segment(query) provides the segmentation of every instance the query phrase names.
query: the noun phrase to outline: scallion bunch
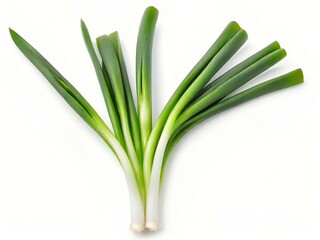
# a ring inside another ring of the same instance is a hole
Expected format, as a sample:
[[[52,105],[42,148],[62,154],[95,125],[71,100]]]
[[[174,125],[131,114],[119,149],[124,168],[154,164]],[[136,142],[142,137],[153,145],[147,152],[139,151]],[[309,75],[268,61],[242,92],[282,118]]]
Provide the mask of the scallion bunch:
[[[152,76],[152,45],[158,14],[157,8],[148,7],[143,15],[139,31],[136,52],[136,71],[137,107],[132,92],[118,33],[114,32],[108,35],[101,36],[96,39],[98,54],[95,50],[93,43],[85,23],[81,20],[81,27],[83,38],[98,79],[112,126],[112,130],[108,127],[95,110],[75,88],[35,49],[16,32],[10,29],[12,39],[21,51],[44,76],[66,101],[94,131],[96,131],[118,158],[127,179],[131,205],[131,227],[135,232],[140,232],[146,228],[153,232],[159,229],[158,211],[160,189],[165,170],[165,166],[172,151],[181,138],[194,127],[208,118],[242,103],[272,92],[302,83],[303,79],[302,70],[298,69],[250,88],[235,95],[230,96],[234,91],[284,58],[287,54],[276,41],[272,43],[218,77],[215,75],[229,59],[240,49],[247,39],[247,33],[235,22],[229,23],[217,39],[181,83],[169,100],[157,119],[153,123],[152,114],[152,98],[151,94]]]

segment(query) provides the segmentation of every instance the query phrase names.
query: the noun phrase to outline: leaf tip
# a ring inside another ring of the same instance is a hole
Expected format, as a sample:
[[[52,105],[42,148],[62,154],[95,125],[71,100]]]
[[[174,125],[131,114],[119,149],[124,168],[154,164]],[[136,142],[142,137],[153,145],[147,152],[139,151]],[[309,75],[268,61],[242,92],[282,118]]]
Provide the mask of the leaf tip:
[[[107,36],[111,37],[115,37],[118,38],[119,36],[119,35],[118,31],[115,31],[111,33]]]
[[[283,58],[287,56],[287,53],[285,49],[281,48],[281,55]]]
[[[275,41],[270,44],[276,47],[274,48],[280,49],[281,47],[279,42],[277,41]]]
[[[245,42],[248,38],[248,33],[243,29],[241,29],[236,33],[242,35]]]
[[[158,14],[159,12],[157,8],[153,6],[148,6],[150,7],[146,8],[145,12],[149,12],[154,14]]]
[[[80,23],[82,31],[83,29],[87,29],[87,27],[83,19],[80,19]]]
[[[12,38],[13,38],[18,35],[12,28],[9,28],[9,32]]]
[[[304,76],[303,72],[301,68],[299,68],[294,71],[296,75],[296,82],[299,84],[304,83]]]
[[[21,41],[21,36],[11,28],[9,28],[9,32],[12,39],[14,43],[18,46],[19,42],[20,39]]]
[[[229,27],[231,27],[238,31],[242,28],[240,26],[236,21],[232,21],[229,23]]]

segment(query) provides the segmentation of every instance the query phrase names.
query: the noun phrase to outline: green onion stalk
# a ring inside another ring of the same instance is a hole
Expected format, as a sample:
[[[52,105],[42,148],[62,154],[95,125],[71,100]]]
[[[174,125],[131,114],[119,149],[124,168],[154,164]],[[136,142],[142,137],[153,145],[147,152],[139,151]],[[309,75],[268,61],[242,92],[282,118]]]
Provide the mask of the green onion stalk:
[[[267,70],[283,59],[286,55],[286,51],[275,41],[224,73],[220,76],[216,76],[217,72],[229,61],[246,42],[248,37],[246,31],[233,21],[229,23],[209,49],[187,75],[173,94],[153,124],[152,115],[152,51],[158,12],[155,7],[148,7],[145,11],[140,24],[136,52],[136,107],[135,98],[132,92],[121,45],[119,34],[115,32],[108,35],[102,35],[96,39],[97,53],[86,25],[81,19],[81,28],[83,39],[94,68],[100,86],[112,127],[111,130],[95,110],[67,79],[50,64],[43,56],[15,31],[10,28],[10,33],[14,42],[20,50],[41,73],[74,110],[102,139],[114,153],[123,169],[127,181],[131,207],[131,229],[136,232],[140,232],[146,229],[154,231],[159,230],[159,199],[166,166],[170,155],[183,136],[200,123],[217,114],[248,101],[273,92],[299,84],[303,82],[303,74],[301,68],[280,76],[266,81],[234,95],[232,93],[254,78]]]

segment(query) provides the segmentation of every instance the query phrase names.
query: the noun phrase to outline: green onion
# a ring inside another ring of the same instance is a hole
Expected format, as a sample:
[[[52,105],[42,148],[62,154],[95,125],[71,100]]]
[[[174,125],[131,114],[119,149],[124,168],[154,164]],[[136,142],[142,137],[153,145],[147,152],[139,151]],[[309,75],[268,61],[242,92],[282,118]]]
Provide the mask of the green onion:
[[[119,142],[97,113],[78,91],[36,50],[14,31],[10,28],[10,33],[13,40],[20,50],[44,76],[65,100],[93,130],[95,130],[106,143],[114,153],[120,162],[125,174],[127,181],[130,195],[131,205],[131,226],[134,231],[142,231],[144,228],[144,208],[139,189],[131,162],[127,154]]]
[[[97,42],[98,48],[111,83],[115,98],[115,100],[119,114],[127,153],[129,156],[134,170],[136,175],[139,187],[142,197],[144,197],[144,180],[142,172],[142,164],[139,163],[138,155],[137,154],[133,143],[133,139],[131,133],[128,111],[125,94],[121,71],[120,66],[116,52],[114,46],[108,36],[105,35],[97,38]]]
[[[159,190],[160,186],[160,179],[163,159],[165,148],[172,133],[175,122],[183,109],[205,85],[209,81],[213,74],[219,70],[244,43],[247,39],[247,33],[242,29],[233,36],[231,40],[224,45],[211,60],[206,67],[197,77],[176,103],[176,104],[169,115],[167,119],[160,137],[153,161],[150,177],[145,180],[148,184],[146,218],[146,227],[151,230],[156,230],[159,228],[158,219]],[[145,161],[150,160],[147,157]],[[151,142],[153,139],[149,138]]]
[[[10,33],[14,42],[21,51],[86,123],[98,134],[114,153],[122,166],[128,185],[131,209],[131,227],[134,232],[141,232],[146,228],[151,231],[159,230],[159,199],[161,184],[170,154],[183,136],[196,126],[205,120],[217,114],[236,106],[269,93],[293,86],[303,82],[303,75],[302,70],[298,69],[273,79],[266,81],[230,97],[230,95],[249,81],[270,68],[285,57],[286,53],[276,41],[272,43],[218,77],[214,76],[242,46],[247,39],[247,33],[234,21],[230,22],[214,43],[180,84],[152,126],[152,98],[151,94],[152,76],[152,48],[156,22],[158,15],[158,10],[153,7],[148,7],[145,11],[140,24],[136,53],[136,70],[137,108],[135,104],[135,97],[132,92],[118,33],[114,32],[97,38],[98,54],[95,50],[86,24],[81,19],[81,27],[83,38],[99,82],[112,127],[111,131],[99,115],[78,91],[36,50],[11,28]],[[103,62],[99,62],[99,54]]]

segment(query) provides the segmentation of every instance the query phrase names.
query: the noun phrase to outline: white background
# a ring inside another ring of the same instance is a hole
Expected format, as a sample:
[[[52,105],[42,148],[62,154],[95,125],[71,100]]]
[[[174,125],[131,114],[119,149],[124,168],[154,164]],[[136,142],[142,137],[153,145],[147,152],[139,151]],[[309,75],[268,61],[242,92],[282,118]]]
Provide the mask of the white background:
[[[320,203],[319,124],[320,120],[319,95],[319,29],[316,17],[320,11],[315,1],[245,0],[204,1],[194,0],[131,1],[65,0],[55,1],[33,0],[0,0],[0,79],[0,240],[19,239],[167,239],[207,237],[211,239],[296,239],[313,240],[320,239]],[[69,79],[107,121],[106,111],[95,74],[81,36],[80,18],[85,20],[93,37],[118,30],[121,38],[131,80],[134,84],[135,45],[140,19],[145,8],[150,5],[156,6],[160,11],[154,44],[154,70],[153,74],[154,112],[156,117],[168,99],[183,78],[231,20],[235,20],[250,34],[247,43],[223,69],[229,68],[273,41],[278,40],[288,53],[287,58],[273,68],[252,81],[246,87],[299,67],[303,69],[305,76],[305,84],[266,96],[226,112],[202,124],[185,137],[172,156],[164,191],[162,230],[158,233],[135,235],[129,229],[130,214],[128,195],[125,180],[118,162],[97,135],[76,115],[56,92],[15,47],[8,33],[9,25],[23,36]]]

